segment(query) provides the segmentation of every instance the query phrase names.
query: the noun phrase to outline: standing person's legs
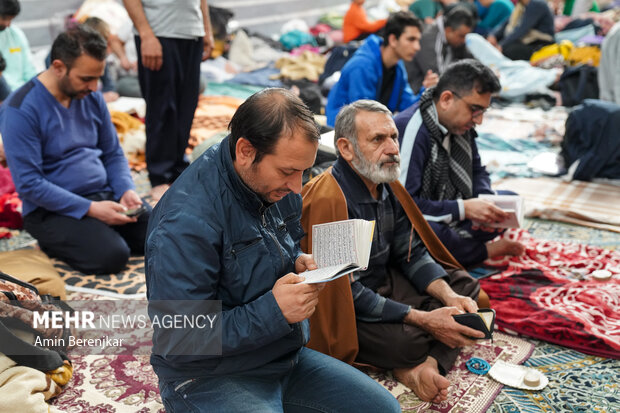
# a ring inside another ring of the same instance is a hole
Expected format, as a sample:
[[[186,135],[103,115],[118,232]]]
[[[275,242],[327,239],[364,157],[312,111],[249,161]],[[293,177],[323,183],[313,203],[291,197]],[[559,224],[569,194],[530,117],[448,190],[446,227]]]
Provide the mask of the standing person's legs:
[[[142,65],[140,50],[141,45],[139,37],[136,37],[136,47],[138,51],[138,69],[141,92],[147,104],[145,127],[147,139],[146,148],[146,158],[150,181],[153,187],[173,182],[187,165],[183,157],[188,140],[198,96],[200,56],[202,52],[201,40],[158,38],[162,46],[163,60],[161,69],[157,71],[149,70]],[[200,47],[200,55],[195,51]]]
[[[24,217],[24,227],[38,242],[42,250],[50,256],[63,260],[73,268],[86,274],[100,274],[120,272],[126,265],[130,254],[130,248],[120,234],[111,227],[99,220],[86,216],[81,219],[77,219],[61,215],[39,208]]]
[[[364,373],[345,363],[323,354],[304,347],[299,354],[299,360],[292,373],[285,381],[283,399],[284,411],[288,413],[329,413],[354,413],[375,412],[388,413],[401,411],[398,401],[384,388]]]
[[[182,61],[176,63],[180,66],[176,69],[180,75],[178,87],[179,91],[177,94],[177,121],[175,162],[173,168],[173,181],[186,169],[189,164],[185,153],[188,143],[193,120],[197,105],[200,87],[200,66],[202,58],[204,41],[200,38],[195,40],[183,40],[179,42],[180,54],[184,57]]]

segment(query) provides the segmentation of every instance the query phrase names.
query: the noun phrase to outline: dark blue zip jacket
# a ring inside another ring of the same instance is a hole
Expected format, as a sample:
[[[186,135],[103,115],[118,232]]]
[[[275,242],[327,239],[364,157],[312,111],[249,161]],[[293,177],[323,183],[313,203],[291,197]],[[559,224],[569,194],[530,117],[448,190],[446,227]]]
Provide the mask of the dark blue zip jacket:
[[[332,88],[329,94],[326,108],[327,124],[333,127],[335,123],[335,119],[342,106],[361,99],[378,100],[381,89],[383,74],[383,66],[380,47],[382,43],[382,39],[375,35],[370,35],[342,69],[340,79]],[[403,61],[399,60],[396,67],[396,74],[391,95],[387,107],[393,112],[401,111],[407,108],[419,100],[419,95],[414,95],[408,82],[406,70]]]
[[[294,270],[294,262],[301,253],[299,242],[304,234],[299,221],[302,203],[301,196],[291,193],[276,203],[267,205],[242,182],[234,169],[227,137],[222,143],[210,148],[183,173],[165,194],[153,211],[149,224],[145,259],[146,263],[147,297],[151,303],[155,300],[221,300],[223,312],[217,319],[222,332],[222,350],[219,356],[178,356],[170,354],[152,355],[151,362],[159,377],[168,380],[232,374],[267,374],[283,372],[294,365],[298,351],[309,339],[308,321],[291,325],[286,321],[271,291],[277,279]],[[179,342],[186,339],[181,333],[164,338]],[[206,333],[195,342],[200,345],[213,338]],[[162,332],[155,329],[154,342],[163,340]]]

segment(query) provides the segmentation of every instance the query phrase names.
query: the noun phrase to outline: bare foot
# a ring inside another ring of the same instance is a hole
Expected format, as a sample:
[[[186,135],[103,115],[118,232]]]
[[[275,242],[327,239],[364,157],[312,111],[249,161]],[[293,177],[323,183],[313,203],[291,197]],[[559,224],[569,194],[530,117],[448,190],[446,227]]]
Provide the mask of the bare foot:
[[[158,202],[171,185],[168,184],[161,184],[156,186],[151,189],[150,194],[151,198],[156,202]]]
[[[402,368],[393,370],[394,377],[399,381],[408,387],[423,401],[435,403],[439,403],[446,400],[450,383],[447,379],[439,374],[436,361],[433,357],[428,357],[425,362],[413,368]]]
[[[507,255],[512,256],[517,256],[522,255],[525,251],[525,246],[519,242],[510,240],[505,238],[499,240],[494,242],[488,242],[486,246],[488,253],[488,257],[490,258],[498,256],[503,256]]]

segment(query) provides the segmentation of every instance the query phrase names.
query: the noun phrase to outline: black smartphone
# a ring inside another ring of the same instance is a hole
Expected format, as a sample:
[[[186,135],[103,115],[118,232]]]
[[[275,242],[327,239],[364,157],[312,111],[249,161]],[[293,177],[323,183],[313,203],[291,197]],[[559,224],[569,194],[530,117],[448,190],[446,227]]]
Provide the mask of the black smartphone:
[[[139,208],[129,209],[125,211],[121,212],[123,214],[131,218],[140,216],[142,213],[146,212],[146,207],[142,204]]]

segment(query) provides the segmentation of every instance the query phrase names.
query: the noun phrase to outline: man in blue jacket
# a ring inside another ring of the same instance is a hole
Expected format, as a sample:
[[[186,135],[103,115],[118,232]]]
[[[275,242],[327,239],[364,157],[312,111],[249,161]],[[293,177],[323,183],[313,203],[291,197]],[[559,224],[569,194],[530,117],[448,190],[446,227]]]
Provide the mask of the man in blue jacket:
[[[131,253],[143,254],[148,212],[138,218],[126,216],[127,210],[144,206],[146,210],[151,210],[136,193],[128,165],[101,93],[96,92],[98,80],[104,70],[107,44],[100,34],[90,29],[79,27],[59,35],[52,45],[51,66],[12,93],[3,104],[0,114],[0,131],[3,137],[7,160],[19,195],[23,202],[24,227],[38,242],[43,251],[66,262],[74,268],[85,273],[116,273],[124,268]]]
[[[474,59],[466,59],[450,65],[441,77],[436,87],[427,90],[418,103],[395,117],[395,122],[400,136],[402,158],[400,180],[412,197],[439,238],[458,261],[465,267],[479,263],[490,257],[505,255],[520,255],[525,249],[520,243],[503,238],[495,242],[491,242],[498,234],[494,229],[485,227],[484,223],[502,222],[508,214],[490,202],[477,197],[481,194],[493,194],[489,176],[481,162],[475,140],[476,134],[474,127],[482,122],[484,113],[490,104],[491,94],[500,91],[500,82],[490,69]],[[476,226],[472,221],[483,224]]]
[[[408,82],[407,73],[403,61],[411,61],[420,49],[420,42],[422,27],[422,22],[410,12],[398,12],[390,15],[384,29],[383,39],[371,34],[342,69],[339,81],[334,85],[329,94],[326,108],[327,122],[328,126],[334,126],[336,116],[341,108],[345,105],[361,99],[369,99],[378,101],[394,112],[402,111],[412,105],[419,99],[419,95],[414,95]],[[429,74],[425,79],[424,86],[429,87],[434,85],[438,79],[435,74]]]
[[[230,136],[206,152],[175,181],[157,205],[149,224],[146,254],[147,295],[151,304],[165,300],[221,300],[222,313],[215,315],[221,329],[221,348],[212,355],[190,354],[169,351],[160,343],[182,344],[187,339],[181,334],[166,335],[166,331],[156,329],[154,337],[155,349],[151,362],[158,376],[162,399],[168,411],[205,411],[238,412],[311,410],[337,412],[388,412],[401,411],[398,402],[376,382],[354,368],[335,359],[304,347],[309,338],[308,319],[317,305],[319,288],[316,284],[304,284],[299,273],[317,267],[312,257],[301,252],[299,242],[304,235],[300,222],[302,201],[300,195],[303,171],[313,165],[318,147],[319,134],[311,113],[298,97],[282,89],[267,89],[252,96],[240,106],[230,123]],[[208,331],[188,345],[198,350],[214,337]],[[350,394],[364,395],[351,399]]]

